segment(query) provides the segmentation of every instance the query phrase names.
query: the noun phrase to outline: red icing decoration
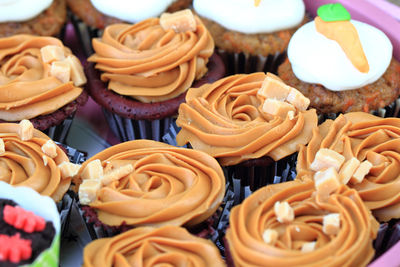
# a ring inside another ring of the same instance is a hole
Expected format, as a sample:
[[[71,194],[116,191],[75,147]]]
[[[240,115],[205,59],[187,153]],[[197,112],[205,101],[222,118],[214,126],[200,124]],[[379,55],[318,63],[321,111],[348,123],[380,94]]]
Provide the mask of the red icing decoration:
[[[3,212],[4,221],[8,224],[13,226],[17,229],[23,230],[27,233],[31,233],[35,231],[39,232],[45,229],[46,222],[42,217],[38,216],[33,213],[22,208],[18,206],[13,207],[9,205],[5,205]]]
[[[11,237],[6,235],[0,235],[0,261],[9,261],[13,263],[18,263],[23,260],[27,260],[32,256],[31,240],[25,240],[20,238],[20,234],[18,233]]]

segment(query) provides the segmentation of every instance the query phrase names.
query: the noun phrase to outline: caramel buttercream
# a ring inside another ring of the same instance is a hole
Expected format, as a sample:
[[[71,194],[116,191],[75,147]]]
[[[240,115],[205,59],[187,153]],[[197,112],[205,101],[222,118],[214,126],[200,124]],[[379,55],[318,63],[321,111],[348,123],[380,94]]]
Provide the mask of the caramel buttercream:
[[[151,18],[135,24],[116,24],[109,26],[105,29],[102,37],[93,39],[92,43],[95,53],[87,60],[97,63],[95,67],[102,72],[101,77],[102,81],[108,82],[108,89],[124,96],[130,97],[145,103],[158,102],[174,98],[187,90],[192,84],[194,80],[202,77],[207,71],[206,65],[214,50],[214,42],[210,34],[198,17],[194,17],[196,23],[194,31],[175,32],[172,28],[165,30],[160,24],[160,18]]]
[[[358,178],[354,176],[357,172],[357,168],[353,168],[353,175],[344,179],[350,187],[356,189],[367,206],[380,221],[387,221],[393,218],[400,218],[400,158],[399,154],[400,140],[400,118],[382,118],[367,113],[359,112],[354,112],[343,115],[341,115],[335,120],[327,120],[313,131],[313,136],[307,147],[302,147],[299,152],[297,168],[298,175],[296,179],[306,179],[314,176],[314,172],[310,169],[311,164],[314,160],[316,153],[322,148],[327,148],[336,151],[345,157],[345,162],[351,161],[353,157],[363,164],[371,164],[371,169],[367,168],[365,177]]]
[[[61,41],[55,38],[26,35],[17,35],[0,39],[0,119],[6,121],[19,121],[23,119],[28,119],[51,113],[76,99],[82,92],[81,84],[75,86],[74,82],[78,77],[81,81],[85,81],[82,67],[68,48],[64,47]],[[60,62],[69,62],[75,61],[67,65],[65,69],[53,68]],[[56,54],[40,49],[49,47],[61,52],[61,54]],[[46,56],[49,56],[53,62],[46,62]],[[59,59],[55,63],[55,59]],[[51,57],[55,55],[56,58]]]
[[[134,140],[110,147],[94,156],[83,164],[78,177],[85,171],[88,164],[93,161],[99,159],[104,169],[104,175],[91,179],[99,179],[102,184],[94,201],[87,200],[90,206],[96,210],[99,220],[107,225],[118,226],[124,223],[135,226],[144,225],[154,226],[171,225],[194,225],[203,221],[215,212],[222,200],[225,189],[225,179],[221,168],[216,160],[203,152],[174,147],[163,143],[147,140]],[[89,192],[85,192],[80,189],[80,196],[87,197]]]
[[[230,215],[230,226],[226,235],[229,245],[230,253],[236,266],[366,266],[374,256],[373,240],[376,236],[379,225],[361,199],[355,190],[343,185],[338,190],[331,194],[326,201],[315,194],[314,182],[291,181],[285,183],[269,185],[258,190],[247,198],[243,203],[233,208]],[[274,211],[274,206],[277,201],[287,201],[294,211],[294,220],[288,223],[279,222]],[[340,221],[340,225],[335,233],[325,233],[327,226],[331,226],[325,220],[330,217],[337,217]],[[266,242],[262,237],[267,230],[276,231],[278,235],[276,242]]]
[[[246,160],[268,156],[275,160],[281,159],[296,152],[299,144],[307,144],[311,138],[312,130],[317,124],[317,116],[314,109],[302,111],[296,108],[298,101],[289,99],[292,103],[284,102],[275,98],[265,98],[261,89],[264,80],[268,77],[274,81],[278,79],[281,87],[273,90],[288,90],[286,94],[282,93],[282,99],[288,99],[289,91],[295,89],[285,85],[276,77],[261,73],[242,74],[230,76],[213,83],[204,85],[199,88],[191,88],[187,93],[186,102],[180,105],[177,125],[182,128],[176,138],[178,145],[189,143],[195,149],[203,151],[218,159],[222,165],[227,166],[236,164]],[[270,83],[275,87],[274,83]]]
[[[13,123],[0,123],[0,137],[3,141],[5,146],[5,152],[0,155],[0,180],[8,183],[14,186],[24,186],[32,188],[42,195],[49,196],[56,201],[60,201],[70,185],[71,181],[71,177],[62,177],[58,165],[64,162],[69,162],[68,157],[60,147],[56,146],[55,150],[57,155],[53,157],[49,157],[46,153],[42,151],[42,147],[50,138],[38,130],[33,129],[33,137],[28,140],[22,141],[18,132],[21,125]]]
[[[211,241],[194,236],[189,233],[183,228],[175,226],[167,226],[159,228],[145,227],[140,227],[133,229],[111,238],[104,238],[96,240],[87,245],[84,250],[83,261],[83,266],[88,267],[92,266],[97,267],[108,267],[115,266],[124,267],[133,266],[144,266],[149,267],[154,266],[190,266],[194,267],[209,266],[213,266],[217,267],[226,266],[221,257],[217,248]]]

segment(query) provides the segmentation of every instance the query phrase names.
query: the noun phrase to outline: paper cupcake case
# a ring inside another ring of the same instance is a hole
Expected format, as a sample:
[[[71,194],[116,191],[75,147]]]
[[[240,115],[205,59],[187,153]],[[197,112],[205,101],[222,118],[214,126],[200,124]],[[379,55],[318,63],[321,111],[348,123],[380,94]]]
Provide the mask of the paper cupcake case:
[[[104,108],[102,108],[104,116],[108,122],[111,129],[116,136],[123,142],[130,140],[141,139],[148,139],[158,141],[162,141],[162,137],[166,134],[171,124],[176,119],[173,117],[167,117],[162,119],[150,120],[135,120],[128,118],[123,117],[111,112]]]
[[[76,198],[76,194],[73,190],[68,190],[60,202],[56,203],[57,209],[60,214],[61,228],[61,233],[65,233],[69,225],[69,222],[71,210]],[[82,164],[86,159],[85,153],[78,150],[69,146],[55,142],[60,146],[61,146],[66,153],[70,161],[75,164]]]
[[[226,68],[227,76],[230,75],[242,73],[246,73],[247,74],[255,72],[268,72],[277,73],[277,69],[279,65],[283,62],[286,57],[286,53],[277,53],[273,55],[264,56],[258,55],[251,55],[243,53],[233,53],[225,51],[221,49],[217,49],[218,54],[222,57]]]
[[[26,187],[13,187],[6,183],[0,181],[0,198],[10,199],[16,202],[21,207],[42,217],[47,221],[51,221],[56,231],[53,241],[50,247],[41,253],[31,265],[22,265],[26,267],[54,267],[59,266],[60,237],[61,233],[60,219],[59,214],[53,200],[49,197],[39,195],[36,191]]]

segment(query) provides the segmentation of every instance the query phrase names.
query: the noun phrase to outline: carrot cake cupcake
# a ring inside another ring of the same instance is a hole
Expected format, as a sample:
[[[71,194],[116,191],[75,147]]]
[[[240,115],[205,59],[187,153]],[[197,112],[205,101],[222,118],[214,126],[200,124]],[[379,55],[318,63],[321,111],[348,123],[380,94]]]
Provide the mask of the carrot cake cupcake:
[[[243,0],[221,0],[217,1],[209,0],[193,0],[193,6],[194,10],[201,18],[213,37],[219,52],[224,57],[228,70],[228,74],[244,73],[248,73],[260,71],[268,72],[276,72],[277,67],[285,57],[285,53],[290,39],[297,28],[307,20],[305,17],[305,6],[302,0],[283,0],[279,1],[269,0],[241,1]]]
[[[4,37],[19,34],[29,34],[47,36],[55,36],[59,35],[66,21],[66,17],[67,9],[65,0],[14,0],[10,1],[1,1],[0,6],[0,37]]]
[[[288,48],[288,59],[279,67],[278,74],[288,84],[298,89],[311,100],[311,107],[316,108],[321,114],[338,113],[344,113],[354,111],[360,111],[369,112],[386,107],[394,102],[400,94],[400,64],[392,56],[392,44],[386,35],[378,29],[362,22],[351,20],[351,16],[340,3],[321,6],[318,10],[318,15],[315,20],[304,25],[293,35]],[[386,116],[396,116],[396,114],[386,114]]]

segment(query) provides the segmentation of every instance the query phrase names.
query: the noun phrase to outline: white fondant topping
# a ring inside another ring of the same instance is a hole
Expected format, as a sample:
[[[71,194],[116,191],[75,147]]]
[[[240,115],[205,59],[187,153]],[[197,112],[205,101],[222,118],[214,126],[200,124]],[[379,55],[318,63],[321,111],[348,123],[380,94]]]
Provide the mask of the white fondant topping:
[[[369,64],[370,69],[368,73],[362,73],[353,65],[337,42],[327,38],[316,30],[314,21],[308,23],[300,28],[293,36],[290,41],[288,48],[288,57],[292,67],[293,71],[297,78],[305,82],[321,84],[326,88],[335,91],[349,90],[359,88],[374,82],[383,75],[390,63],[392,58],[392,45],[390,41],[384,33],[378,29],[362,22],[350,20],[356,28],[363,48]]]
[[[194,10],[201,16],[214,21],[226,28],[230,30],[236,31],[248,34],[263,33],[269,33],[294,27],[300,24],[304,18],[305,10],[305,6],[302,0],[261,0],[259,5],[255,6],[254,0],[194,0],[193,3]]]
[[[100,12],[109,16],[111,16],[127,22],[134,23],[153,17],[157,17],[163,13],[175,0],[91,0],[91,2],[96,9]]]
[[[13,22],[26,21],[35,17],[45,10],[52,4],[53,0],[0,0],[0,23],[9,22]]]

